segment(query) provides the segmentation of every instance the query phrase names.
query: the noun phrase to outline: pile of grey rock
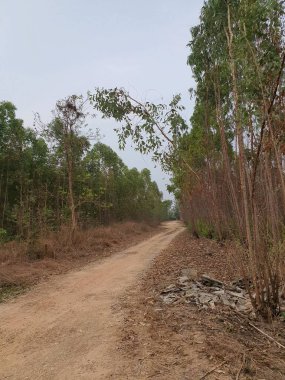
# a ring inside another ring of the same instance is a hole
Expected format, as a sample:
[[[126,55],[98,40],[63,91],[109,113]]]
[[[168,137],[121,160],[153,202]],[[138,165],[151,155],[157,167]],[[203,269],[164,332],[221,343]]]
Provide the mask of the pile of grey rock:
[[[248,293],[246,291],[242,280],[235,281],[233,284],[228,285],[208,275],[202,275],[198,280],[196,271],[190,269],[184,269],[175,284],[171,284],[160,293],[160,297],[164,303],[169,304],[179,302],[183,302],[196,305],[197,307],[205,309],[215,309],[219,304],[228,306],[242,313],[251,314],[253,311]]]

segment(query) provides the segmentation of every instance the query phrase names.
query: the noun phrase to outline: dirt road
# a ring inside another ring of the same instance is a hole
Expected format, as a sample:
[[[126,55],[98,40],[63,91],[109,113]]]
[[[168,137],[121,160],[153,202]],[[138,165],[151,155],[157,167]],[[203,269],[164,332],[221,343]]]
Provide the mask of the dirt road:
[[[127,379],[121,375],[124,367],[129,365],[122,360],[118,339],[123,324],[123,314],[119,306],[119,297],[123,295],[131,285],[135,284],[139,276],[148,266],[153,258],[162,250],[167,247],[170,242],[184,227],[178,222],[171,222],[166,224],[166,230],[141,243],[98,263],[91,264],[78,271],[56,277],[37,286],[33,290],[13,301],[0,305],[0,353],[1,357],[0,366],[0,379],[30,380],[41,379]]]

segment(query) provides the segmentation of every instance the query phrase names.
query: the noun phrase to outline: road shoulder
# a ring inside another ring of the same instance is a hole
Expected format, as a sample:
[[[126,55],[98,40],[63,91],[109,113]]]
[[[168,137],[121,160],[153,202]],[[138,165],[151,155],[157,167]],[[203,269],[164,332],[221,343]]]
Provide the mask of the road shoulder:
[[[167,249],[156,257],[151,267],[136,288],[131,289],[124,299],[125,311],[125,326],[121,336],[121,343],[122,351],[129,362],[128,374],[130,379],[144,379],[151,378],[159,380],[182,379],[200,379],[215,367],[217,369],[205,377],[209,380],[214,380],[247,379],[253,379],[280,380],[285,378],[285,371],[284,352],[270,341],[249,326],[246,318],[242,318],[228,307],[216,307],[215,310],[209,309],[200,309],[188,303],[180,302],[165,305],[160,296],[162,290],[173,284],[175,284],[183,269],[194,269],[198,274],[211,272],[213,276],[225,282],[235,279],[238,274],[230,261],[228,248],[212,240],[202,239],[193,239],[186,230],[173,240]],[[284,344],[284,324],[269,326],[256,321],[259,326],[270,334],[276,337]]]

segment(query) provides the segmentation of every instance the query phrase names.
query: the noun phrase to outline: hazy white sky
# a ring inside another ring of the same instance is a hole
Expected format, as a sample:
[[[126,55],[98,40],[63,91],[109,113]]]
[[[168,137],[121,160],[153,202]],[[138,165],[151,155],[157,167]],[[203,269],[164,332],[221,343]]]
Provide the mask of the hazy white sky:
[[[45,121],[51,120],[51,112],[57,100],[72,94],[84,94],[98,86],[109,87],[123,87],[130,91],[135,97],[155,101],[168,101],[173,94],[181,93],[189,117],[193,108],[188,95],[188,89],[194,85],[190,68],[185,64],[189,50],[186,46],[190,38],[190,28],[198,23],[203,0],[31,0],[0,0],[0,100],[11,100],[18,109],[18,116],[24,120],[26,126],[32,126],[34,112],[39,112]],[[152,175],[165,194],[165,186],[168,182],[167,176],[154,166],[149,157],[141,155],[133,150],[130,143],[124,152],[119,151],[116,136],[112,129],[116,123],[95,118],[90,121],[89,128],[99,128],[105,137],[102,141],[117,151],[127,165],[139,168],[147,167],[152,171]]]

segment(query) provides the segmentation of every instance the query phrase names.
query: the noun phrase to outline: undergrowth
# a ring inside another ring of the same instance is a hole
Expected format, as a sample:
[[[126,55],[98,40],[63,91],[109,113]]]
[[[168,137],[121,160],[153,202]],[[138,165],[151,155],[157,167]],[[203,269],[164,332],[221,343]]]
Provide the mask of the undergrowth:
[[[24,286],[12,284],[8,285],[9,284],[0,286],[0,303],[1,303],[7,300],[23,293],[27,288]]]
[[[193,234],[193,233],[198,235],[200,237],[204,237],[206,238],[218,240],[218,236],[213,226],[209,223],[204,222],[204,221],[200,219],[196,221],[195,224],[191,223],[188,223],[187,226],[188,230]]]
[[[90,229],[80,230],[75,231],[72,238],[70,236],[70,229],[64,225],[58,232],[50,231],[44,235],[25,241],[11,241],[0,244],[0,281],[1,293],[6,296],[10,292],[17,292],[17,286],[25,286],[36,283],[41,278],[56,273],[61,273],[81,263],[88,262],[99,258],[108,256],[113,252],[131,243],[140,236],[152,231],[155,227],[145,223],[128,222],[118,223],[108,226],[102,226]]]

